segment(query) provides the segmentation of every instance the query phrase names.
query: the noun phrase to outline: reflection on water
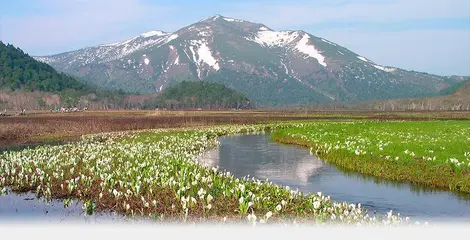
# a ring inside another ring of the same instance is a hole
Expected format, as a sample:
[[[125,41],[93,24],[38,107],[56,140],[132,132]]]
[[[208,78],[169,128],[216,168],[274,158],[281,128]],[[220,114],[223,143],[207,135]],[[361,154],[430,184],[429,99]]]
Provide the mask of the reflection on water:
[[[357,173],[345,172],[327,164],[310,154],[308,150],[288,145],[282,145],[270,140],[268,135],[236,135],[219,138],[220,146],[201,157],[198,161],[210,166],[217,166],[233,173],[236,177],[253,176],[261,180],[268,179],[274,183],[289,186],[305,192],[323,192],[336,200],[363,204],[371,212],[375,211],[382,213],[392,210],[419,220],[430,220],[434,222],[444,220],[470,221],[470,194],[456,194],[444,191],[420,187],[419,186],[383,180],[373,177],[364,176]]]
[[[319,161],[311,161],[310,157],[304,157],[300,158],[296,164],[290,164],[284,161],[283,166],[277,167],[274,163],[270,163],[263,166],[254,173],[259,178],[264,179],[269,178],[272,176],[276,176],[276,178],[280,178],[291,181],[297,181],[301,185],[308,185],[309,177],[320,172],[321,168],[325,165]]]
[[[103,223],[150,223],[144,219],[132,218],[111,212],[106,212],[94,213],[93,215],[85,216],[82,209],[83,203],[74,200],[71,206],[64,208],[63,201],[61,200],[54,200],[47,202],[41,199],[38,199],[34,193],[19,193],[11,193],[4,195],[0,195],[0,223],[10,222],[18,222],[25,223],[25,221],[35,222],[37,221],[51,223],[84,223],[88,224]]]

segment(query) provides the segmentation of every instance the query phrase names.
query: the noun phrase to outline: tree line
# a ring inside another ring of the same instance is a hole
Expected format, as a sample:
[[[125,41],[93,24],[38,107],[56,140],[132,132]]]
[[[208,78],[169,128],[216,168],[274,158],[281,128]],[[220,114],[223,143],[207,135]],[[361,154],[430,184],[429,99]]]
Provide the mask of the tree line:
[[[32,91],[36,90],[48,92],[58,92],[67,89],[72,89],[80,91],[84,91],[90,89],[87,85],[63,73],[59,73],[48,64],[37,61],[25,53],[19,48],[17,48],[10,44],[5,45],[4,43],[0,41],[0,88],[9,90],[22,89],[26,91]]]
[[[158,95],[154,99],[148,100],[144,103],[144,108],[151,109],[155,108],[178,109],[246,109],[254,107],[252,102],[244,95],[226,87],[222,84],[210,82],[198,81],[182,81],[171,86],[164,90]]]

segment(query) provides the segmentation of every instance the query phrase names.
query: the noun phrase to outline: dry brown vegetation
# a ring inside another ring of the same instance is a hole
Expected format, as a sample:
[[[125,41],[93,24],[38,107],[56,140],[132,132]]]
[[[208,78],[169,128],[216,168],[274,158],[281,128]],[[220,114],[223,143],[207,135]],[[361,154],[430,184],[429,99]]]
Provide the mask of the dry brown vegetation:
[[[424,120],[443,119],[466,120],[470,119],[470,112],[392,112],[394,113],[363,111],[301,111],[297,110],[275,111],[258,111],[254,110],[246,111],[122,111],[93,111],[70,113],[50,113],[46,111],[28,112],[26,116],[16,116],[0,117],[0,149],[8,148],[16,145],[42,143],[60,141],[75,140],[84,134],[119,131],[179,127],[200,126],[220,124],[239,124],[262,123],[273,121],[300,120],[330,120],[353,119],[400,120]]]

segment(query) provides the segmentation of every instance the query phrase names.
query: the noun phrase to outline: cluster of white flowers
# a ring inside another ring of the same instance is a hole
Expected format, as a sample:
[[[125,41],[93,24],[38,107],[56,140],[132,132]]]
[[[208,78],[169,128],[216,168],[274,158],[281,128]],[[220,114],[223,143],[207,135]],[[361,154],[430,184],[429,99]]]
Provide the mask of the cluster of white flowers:
[[[448,131],[448,123],[441,122],[437,124],[433,122],[386,122],[357,121],[353,122],[321,122],[306,124],[301,128],[289,129],[281,132],[292,139],[297,139],[309,143],[314,147],[309,148],[311,153],[321,155],[335,152],[359,157],[370,156],[381,158],[392,161],[412,161],[423,160],[437,164],[448,163],[452,168],[460,169],[463,167],[470,167],[470,145],[466,144],[462,137],[470,135],[470,128]],[[426,124],[434,124],[431,132],[426,126]],[[463,146],[459,149],[455,149],[454,144],[459,144]],[[453,147],[451,149],[441,145],[448,145]]]
[[[104,199],[116,202],[115,206],[130,214],[158,212],[160,208],[179,213],[184,219],[193,212],[203,209],[206,215],[215,214],[221,211],[213,211],[216,206],[229,213],[237,212],[251,223],[265,223],[274,217],[281,218],[286,214],[302,218],[314,217],[318,221],[334,221],[342,223],[381,223],[375,218],[369,217],[359,205],[333,202],[329,197],[322,194],[304,195],[297,190],[275,185],[270,182],[247,177],[241,178],[234,178],[230,172],[220,171],[216,168],[208,168],[198,163],[197,158],[209,149],[218,145],[217,136],[246,132],[262,132],[268,129],[277,129],[304,126],[304,124],[291,123],[287,124],[274,124],[221,126],[196,129],[173,130],[175,129],[100,134],[85,136],[78,142],[57,146],[44,146],[17,152],[6,152],[0,155],[0,189],[6,186],[14,186],[20,189],[36,189],[37,193],[49,198],[56,194],[84,199],[92,197],[93,207],[89,201],[86,209],[93,208]],[[170,202],[159,199],[159,190],[166,190],[174,195]],[[229,209],[229,205],[217,203],[228,199],[238,200],[237,209]],[[94,197],[88,194],[92,189],[99,192]],[[351,138],[346,146],[356,147]],[[298,213],[294,213],[299,207],[304,208]],[[397,218],[392,222],[400,222],[402,218]],[[259,213],[261,217],[256,216],[255,211]],[[331,150],[331,144],[327,149]],[[367,142],[355,140],[362,143]]]

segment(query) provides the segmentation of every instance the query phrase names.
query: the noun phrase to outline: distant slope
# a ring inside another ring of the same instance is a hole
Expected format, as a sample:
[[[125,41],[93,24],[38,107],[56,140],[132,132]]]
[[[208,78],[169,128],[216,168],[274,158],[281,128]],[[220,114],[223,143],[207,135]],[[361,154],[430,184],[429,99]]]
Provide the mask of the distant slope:
[[[55,92],[62,91],[68,89],[83,91],[89,89],[87,85],[63,73],[59,73],[52,67],[47,64],[37,61],[28,55],[24,53],[21,49],[17,48],[10,44],[6,45],[0,41],[0,89],[4,89],[6,88],[11,90],[18,89],[22,89],[27,91],[40,90],[38,91]]]
[[[146,108],[157,108],[180,109],[195,109],[199,108],[206,109],[241,109],[252,108],[252,105],[250,101],[246,96],[226,87],[222,84],[199,81],[183,81],[173,85],[164,90],[154,99],[145,104]]]
[[[169,33],[158,31],[151,31],[121,42],[90,47],[50,56],[36,57],[36,59],[50,64],[58,70],[74,75],[108,89],[123,89],[127,91],[146,93],[159,92],[180,80],[201,80],[221,83],[245,95],[259,106],[267,107],[276,106],[290,106],[329,102],[344,102],[349,103],[362,101],[439,96],[439,91],[457,83],[460,79],[406,70],[391,66],[384,66],[326,39],[302,31],[274,30],[262,24],[216,15]]]
[[[314,108],[333,109],[344,109],[367,110],[397,111],[405,111],[409,110],[420,111],[470,111],[470,81],[467,80],[451,87],[448,91],[452,91],[452,94],[437,97],[421,98],[396,99],[384,101],[374,101],[360,102],[353,104],[337,104],[310,106]],[[460,87],[456,90],[453,90],[458,87]]]
[[[451,95],[457,92],[458,91],[463,91],[465,90],[464,86],[468,86],[468,83],[470,83],[470,77],[467,78],[467,79],[457,83],[453,85],[448,88],[444,89],[439,92],[441,96]]]

